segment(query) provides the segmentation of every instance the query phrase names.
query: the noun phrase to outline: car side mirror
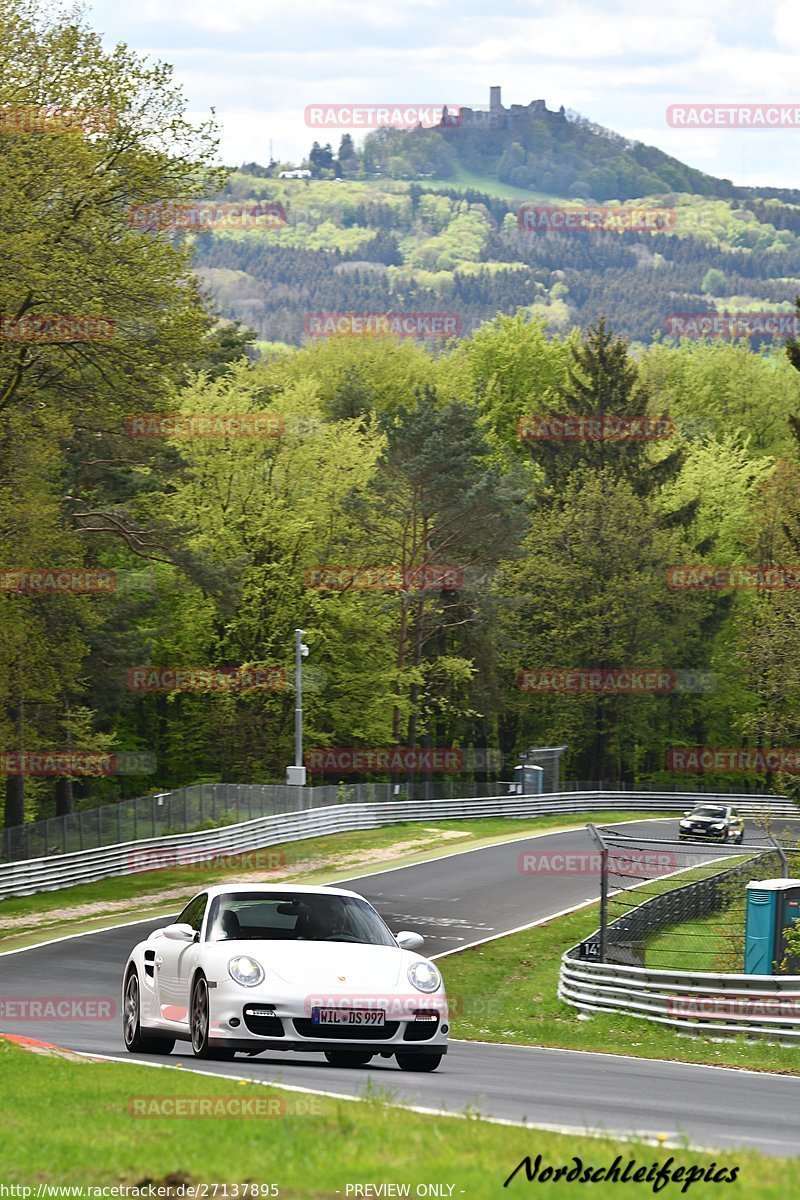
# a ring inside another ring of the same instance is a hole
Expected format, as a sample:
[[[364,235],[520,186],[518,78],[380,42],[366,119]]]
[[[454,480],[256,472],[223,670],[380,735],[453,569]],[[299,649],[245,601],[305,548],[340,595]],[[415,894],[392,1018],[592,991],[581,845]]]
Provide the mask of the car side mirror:
[[[195,941],[195,930],[188,924],[184,923],[170,924],[161,931],[164,937],[170,940],[189,942]]]
[[[411,951],[419,949],[424,943],[424,938],[418,933],[406,930],[398,932],[395,936],[398,944],[400,948]]]
[[[691,810],[686,810],[683,815],[686,816],[690,816],[691,814]]]

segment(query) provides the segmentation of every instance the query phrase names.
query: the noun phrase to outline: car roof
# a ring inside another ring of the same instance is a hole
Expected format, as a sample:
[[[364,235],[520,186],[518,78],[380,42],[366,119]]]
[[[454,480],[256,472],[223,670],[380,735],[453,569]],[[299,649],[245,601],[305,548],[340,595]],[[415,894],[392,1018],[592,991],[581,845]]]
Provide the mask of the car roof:
[[[207,894],[210,898],[222,894],[259,892],[265,895],[284,893],[288,891],[294,893],[349,896],[361,899],[358,893],[345,889],[327,886],[301,885],[296,885],[289,882],[283,883],[267,884],[255,882],[251,884],[243,883],[219,884],[197,891],[195,895]]]

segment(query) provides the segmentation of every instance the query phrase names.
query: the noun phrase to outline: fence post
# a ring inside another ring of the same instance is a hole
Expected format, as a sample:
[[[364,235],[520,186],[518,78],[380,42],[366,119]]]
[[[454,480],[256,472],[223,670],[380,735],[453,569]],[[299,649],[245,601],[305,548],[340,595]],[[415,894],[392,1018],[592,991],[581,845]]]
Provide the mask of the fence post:
[[[772,834],[768,834],[769,840],[773,845],[779,857],[781,865],[782,875],[783,878],[790,878],[789,874],[788,861],[784,850],[782,846]]]
[[[600,848],[601,867],[599,950],[599,962],[605,962],[606,952],[607,928],[608,880],[608,851],[600,832],[594,824],[587,823],[587,831]]]

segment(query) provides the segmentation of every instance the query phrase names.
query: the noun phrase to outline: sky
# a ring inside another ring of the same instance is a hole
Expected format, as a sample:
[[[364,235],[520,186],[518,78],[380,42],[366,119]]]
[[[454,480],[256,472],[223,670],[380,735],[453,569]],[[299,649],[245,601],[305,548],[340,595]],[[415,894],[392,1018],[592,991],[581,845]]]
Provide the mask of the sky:
[[[551,110],[562,105],[627,137],[654,145],[692,166],[743,185],[800,187],[800,127],[776,129],[679,129],[667,124],[667,108],[675,104],[793,104],[800,110],[800,20],[793,0],[759,0],[758,6],[738,0],[671,0],[668,5],[646,0],[503,0],[499,10],[488,0],[382,0],[377,4],[358,0],[162,0],[96,0],[85,8],[89,24],[102,34],[107,47],[122,40],[144,55],[170,63],[185,93],[189,114],[198,120],[213,107],[222,127],[221,158],[227,165],[268,161],[271,140],[275,159],[300,162],[315,139],[338,146],[341,130],[311,130],[303,121],[309,104],[359,103],[487,105],[490,85],[501,85],[504,105],[543,98]]]

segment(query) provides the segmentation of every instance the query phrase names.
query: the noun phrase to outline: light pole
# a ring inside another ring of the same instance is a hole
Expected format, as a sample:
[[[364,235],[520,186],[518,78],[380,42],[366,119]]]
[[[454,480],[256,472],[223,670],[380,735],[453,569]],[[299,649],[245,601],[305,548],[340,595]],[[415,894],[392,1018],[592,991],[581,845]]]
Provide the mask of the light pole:
[[[308,656],[309,652],[308,646],[303,643],[302,639],[306,632],[298,628],[295,632],[295,691],[296,695],[295,710],[295,765],[287,767],[287,785],[305,786],[306,780],[306,769],[303,763],[303,752],[302,748],[303,736],[302,677],[302,659]]]

